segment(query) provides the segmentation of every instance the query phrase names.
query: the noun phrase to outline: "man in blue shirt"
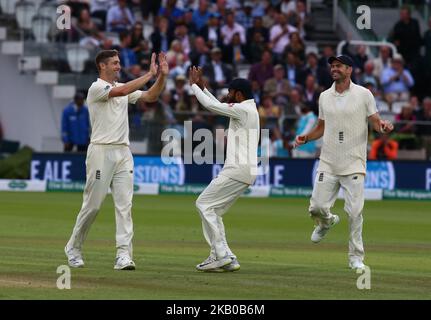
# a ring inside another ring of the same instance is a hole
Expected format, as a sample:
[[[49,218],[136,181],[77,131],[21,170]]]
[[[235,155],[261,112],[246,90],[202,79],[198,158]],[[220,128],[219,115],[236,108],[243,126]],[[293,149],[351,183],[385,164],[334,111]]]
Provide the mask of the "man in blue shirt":
[[[62,138],[64,145],[64,151],[69,152],[73,151],[74,147],[77,146],[77,151],[82,152],[86,151],[89,142],[90,130],[90,125],[88,108],[84,104],[84,95],[81,93],[77,93],[74,98],[74,102],[72,102],[63,110],[62,119]]]
[[[395,54],[392,60],[392,66],[389,68],[385,68],[382,72],[381,78],[381,82],[385,96],[386,100],[390,103],[397,101],[404,101],[410,99],[410,89],[415,83],[410,71],[404,68],[404,61],[401,55]]]
[[[297,122],[296,129],[296,134],[301,135],[305,134],[311,131],[316,124],[317,118],[315,114],[311,110],[308,105],[304,104],[301,108],[301,115]],[[292,150],[292,156],[295,158],[314,158],[316,155],[317,147],[315,141],[311,141],[308,143],[300,146]]]

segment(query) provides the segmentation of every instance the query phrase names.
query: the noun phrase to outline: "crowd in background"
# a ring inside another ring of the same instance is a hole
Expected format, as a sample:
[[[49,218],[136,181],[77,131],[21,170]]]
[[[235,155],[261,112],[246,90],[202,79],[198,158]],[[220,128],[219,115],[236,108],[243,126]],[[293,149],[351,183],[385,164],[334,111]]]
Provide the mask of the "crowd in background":
[[[227,127],[227,120],[210,114],[199,105],[189,89],[187,78],[189,66],[194,65],[202,67],[210,90],[217,96],[222,98],[230,81],[237,76],[248,77],[252,84],[254,98],[258,107],[262,127],[270,130],[270,140],[261,142],[269,145],[270,156],[297,157],[317,157],[319,152],[319,142],[307,144],[298,149],[291,149],[295,135],[302,134],[311,129],[317,120],[319,93],[333,85],[326,59],[335,54],[335,48],[326,45],[319,53],[308,49],[306,43],[309,33],[313,31],[313,16],[307,9],[306,2],[301,0],[242,1],[234,0],[83,0],[79,1],[66,1],[74,17],[72,29],[57,36],[56,41],[74,41],[95,49],[115,49],[119,51],[122,65],[121,82],[129,81],[148,71],[151,52],[166,51],[170,70],[169,77],[174,85],[167,88],[157,103],[142,103],[130,107],[130,123],[132,137],[140,132],[144,136],[150,133],[159,134],[164,128],[173,127],[182,130],[184,120],[193,120],[193,130],[204,128],[211,129]],[[394,136],[381,137],[370,143],[370,159],[396,158],[397,149],[414,149],[425,145],[430,148],[431,125],[424,125],[424,121],[431,121],[431,26],[430,18],[427,32],[421,33],[418,22],[412,18],[408,7],[400,9],[400,19],[393,28],[389,38],[397,47],[397,53],[392,52],[389,46],[380,47],[377,58],[370,58],[368,47],[345,45],[342,52],[351,56],[355,62],[353,81],[371,90],[381,111],[386,111],[394,117],[397,122]],[[93,62],[89,61],[84,72],[97,73]],[[161,145],[155,141],[150,152],[159,153]],[[119,44],[115,44],[110,36],[118,33]],[[150,26],[153,31],[146,37],[144,28]],[[425,55],[420,53],[423,46]]]

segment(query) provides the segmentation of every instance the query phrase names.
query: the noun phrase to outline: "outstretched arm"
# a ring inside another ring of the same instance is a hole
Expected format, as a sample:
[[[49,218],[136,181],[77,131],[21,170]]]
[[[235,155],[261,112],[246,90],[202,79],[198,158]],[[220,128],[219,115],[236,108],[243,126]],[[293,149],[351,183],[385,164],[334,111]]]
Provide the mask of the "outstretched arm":
[[[318,122],[316,126],[307,134],[296,136],[295,140],[294,147],[297,147],[306,143],[309,141],[316,140],[322,137],[324,133],[325,123],[325,121],[321,119],[318,119]]]

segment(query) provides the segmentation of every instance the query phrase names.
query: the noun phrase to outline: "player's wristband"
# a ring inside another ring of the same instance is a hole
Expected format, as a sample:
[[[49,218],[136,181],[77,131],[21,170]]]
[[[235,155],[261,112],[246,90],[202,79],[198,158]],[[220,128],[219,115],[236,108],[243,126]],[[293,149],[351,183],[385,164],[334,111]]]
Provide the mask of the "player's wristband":
[[[304,144],[305,144],[309,141],[308,136],[309,135],[305,135],[305,137]]]

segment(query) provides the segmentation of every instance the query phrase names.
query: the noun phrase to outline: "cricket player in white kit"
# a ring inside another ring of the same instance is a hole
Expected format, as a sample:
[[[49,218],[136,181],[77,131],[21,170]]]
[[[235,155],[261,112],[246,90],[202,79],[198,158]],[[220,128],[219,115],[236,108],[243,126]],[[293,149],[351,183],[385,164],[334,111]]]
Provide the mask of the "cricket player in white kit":
[[[319,100],[319,118],[316,127],[307,134],[296,137],[296,145],[301,145],[309,141],[318,139],[323,136],[323,142],[318,169],[310,202],[309,212],[316,225],[311,237],[312,242],[317,243],[321,241],[333,225],[339,223],[339,217],[331,213],[330,209],[334,204],[340,188],[344,190],[345,204],[344,209],[348,215],[350,228],[349,251],[349,266],[353,269],[364,269],[364,251],[362,237],[364,194],[364,181],[366,170],[368,127],[370,121],[374,130],[381,133],[386,133],[393,130],[393,125],[388,121],[381,120],[377,111],[375,100],[371,92],[367,89],[352,82],[351,77],[353,62],[350,57],[343,55],[327,59],[331,69],[331,74],[334,81],[332,87],[321,93]]]
[[[190,85],[197,99],[204,107],[213,112],[230,118],[227,140],[227,148],[225,164],[222,170],[219,174],[200,195],[195,203],[201,217],[204,236],[211,249],[209,257],[204,261],[196,266],[197,270],[213,272],[236,271],[240,269],[240,265],[235,255],[228,246],[222,217],[232,205],[255,181],[257,174],[257,152],[259,136],[259,117],[249,81],[245,79],[235,79],[229,84],[228,103],[221,103],[206,89],[202,79],[201,70],[194,67],[190,69]]]
[[[105,50],[98,53],[96,57],[96,64],[99,71],[99,78],[89,88],[87,100],[90,115],[91,129],[91,142],[87,152],[86,165],[86,183],[83,195],[83,203],[71,236],[65,248],[65,252],[71,267],[83,267],[84,263],[81,250],[91,225],[95,219],[109,189],[111,189],[115,206],[116,228],[116,243],[117,251],[114,269],[121,270],[135,270],[132,248],[133,226],[131,212],[133,192],[133,159],[129,146],[128,107],[129,102],[133,104],[142,99],[148,102],[156,101],[164,87],[166,78],[169,71],[164,52],[158,55],[159,66],[156,63],[156,55],[153,53],[149,72],[142,76],[125,84],[116,82],[121,69],[119,55],[116,50]],[[160,67],[160,72],[153,86],[147,91],[138,90],[159,73],[157,72]]]

